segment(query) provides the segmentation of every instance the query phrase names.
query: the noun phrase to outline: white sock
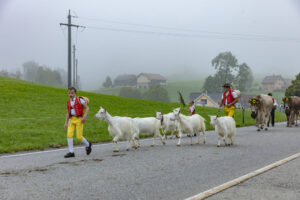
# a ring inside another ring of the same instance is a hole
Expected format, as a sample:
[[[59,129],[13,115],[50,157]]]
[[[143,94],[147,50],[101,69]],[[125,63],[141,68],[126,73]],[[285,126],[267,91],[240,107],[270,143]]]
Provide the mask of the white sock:
[[[84,145],[85,143],[86,148],[87,147],[89,146],[89,142],[83,137],[82,141],[81,141]]]
[[[69,152],[73,153],[74,152],[73,147],[73,138],[69,138],[67,139],[68,143]]]

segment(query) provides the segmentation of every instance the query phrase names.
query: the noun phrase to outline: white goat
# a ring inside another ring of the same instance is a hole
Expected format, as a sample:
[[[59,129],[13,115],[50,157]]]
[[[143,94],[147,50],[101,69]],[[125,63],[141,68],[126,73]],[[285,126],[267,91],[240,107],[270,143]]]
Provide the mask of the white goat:
[[[161,125],[159,120],[153,117],[147,117],[145,118],[134,118],[133,121],[135,125],[138,129],[138,133],[140,134],[147,135],[154,135],[153,138],[153,142],[151,146],[153,147],[155,144],[155,138],[158,137],[160,138],[163,145],[165,145],[165,142],[163,138],[160,133],[160,129],[159,131]]]
[[[206,141],[205,130],[205,119],[198,114],[195,114],[190,116],[186,116],[180,113],[180,108],[177,108],[173,110],[173,111],[175,119],[174,118],[171,120],[178,120],[179,142],[178,140],[177,146],[179,146],[181,145],[181,141],[182,133],[186,133],[190,135],[191,141],[191,145],[193,145],[193,140],[192,138],[195,133],[197,136],[197,140],[196,144],[199,144],[200,142],[200,133],[202,130],[203,136],[203,141],[204,145]]]
[[[138,138],[138,130],[134,123],[132,118],[127,117],[111,116],[104,108],[100,107],[100,109],[96,115],[95,116],[97,119],[102,120],[108,122],[108,129],[109,133],[113,138],[113,152],[119,152],[119,146],[118,141],[121,140],[126,140],[128,141],[128,145],[126,149],[128,151],[130,148],[130,143],[132,140],[132,145],[133,149],[138,147],[135,143],[135,139]]]
[[[233,145],[233,137],[235,136],[236,132],[236,125],[235,120],[231,117],[226,116],[222,117],[214,116],[210,116],[210,124],[215,127],[215,130],[218,136],[218,142],[217,146],[220,147],[220,142],[221,138],[223,139],[225,146],[228,145]],[[230,139],[230,143],[227,144],[226,142],[226,138],[228,138]]]
[[[171,139],[173,139],[174,132],[176,132],[178,128],[178,124],[177,120],[173,120],[170,118],[174,118],[174,113],[172,112],[173,113],[164,114],[164,115],[160,112],[156,112],[156,119],[160,120],[161,126],[161,127],[163,134],[164,139],[167,139],[166,133],[167,131],[171,131]]]

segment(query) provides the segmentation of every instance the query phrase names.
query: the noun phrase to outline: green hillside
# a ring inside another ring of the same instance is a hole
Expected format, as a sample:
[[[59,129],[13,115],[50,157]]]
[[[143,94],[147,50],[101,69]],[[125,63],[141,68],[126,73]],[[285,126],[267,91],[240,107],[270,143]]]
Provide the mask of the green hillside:
[[[66,146],[66,131],[63,127],[66,114],[66,103],[68,98],[66,89],[46,86],[20,80],[13,79],[0,76],[0,105],[2,109],[0,113],[0,153],[4,153],[37,149],[54,148]],[[112,138],[108,134],[106,122],[101,122],[93,117],[101,106],[105,107],[110,114],[122,116],[137,117],[155,116],[155,111],[161,111],[165,113],[169,112],[174,108],[180,105],[176,103],[167,103],[143,100],[132,99],[79,91],[77,95],[87,96],[90,100],[90,111],[84,129],[84,135],[89,141],[96,142],[102,142],[111,141]],[[216,108],[198,108],[196,111],[208,120],[208,114],[216,114]],[[241,126],[241,111],[238,111],[235,117],[238,126]],[[249,118],[249,113],[247,113],[246,125],[254,124],[253,120]],[[283,115],[277,115],[279,120],[285,120]],[[209,125],[207,129],[212,129]]]
[[[170,82],[168,82],[166,88],[168,92],[169,97],[171,102],[178,102],[178,95],[177,91],[181,91],[185,100],[188,102],[189,100],[189,94],[193,92],[198,92],[202,91],[203,82],[205,82],[202,80],[192,80],[188,81],[180,81],[174,82],[176,81]],[[114,88],[101,88],[97,90],[96,90],[92,92],[98,93],[118,96],[120,91],[121,87],[116,87]],[[142,93],[146,91],[146,89],[142,88],[140,89],[139,89]]]

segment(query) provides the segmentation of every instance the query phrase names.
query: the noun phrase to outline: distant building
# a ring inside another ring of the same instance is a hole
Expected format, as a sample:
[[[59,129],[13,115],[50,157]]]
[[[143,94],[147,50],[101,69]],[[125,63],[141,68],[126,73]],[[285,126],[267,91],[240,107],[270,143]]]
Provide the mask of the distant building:
[[[150,85],[166,85],[166,83],[167,79],[161,75],[160,74],[142,73],[137,76],[137,87],[140,88],[149,88]]]
[[[237,105],[236,103],[236,107],[240,108],[244,107],[245,108],[250,108],[249,99],[250,99],[256,96],[257,95],[249,95],[241,94],[240,98],[239,99]]]
[[[270,76],[267,76],[263,79],[262,84],[262,90],[264,91],[271,92],[275,90],[285,90],[288,86],[290,83],[290,81],[285,79],[280,75],[274,75]]]
[[[120,75],[115,78],[114,81],[113,85],[116,87],[136,87],[137,83],[137,76],[133,74],[122,74],[124,75]]]
[[[208,93],[202,92],[204,93],[190,93],[190,101],[194,101],[196,106],[201,106],[214,107],[218,107],[221,100],[222,93]],[[242,94],[239,99],[238,103],[235,104],[236,108],[240,108],[244,107],[245,108],[249,108],[249,99],[255,96],[256,95],[244,95]]]
[[[292,82],[292,79],[285,79],[285,81],[284,90],[290,86]]]
[[[209,93],[202,92],[204,93],[190,93],[190,101],[194,101],[196,106],[201,106],[214,107],[218,107],[221,98],[221,94],[219,93]]]

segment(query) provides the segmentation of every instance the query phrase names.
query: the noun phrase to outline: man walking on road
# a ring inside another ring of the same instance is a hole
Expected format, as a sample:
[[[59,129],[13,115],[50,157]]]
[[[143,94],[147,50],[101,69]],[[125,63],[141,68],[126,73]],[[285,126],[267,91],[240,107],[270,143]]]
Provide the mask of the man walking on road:
[[[84,124],[88,114],[89,108],[87,104],[84,99],[80,97],[76,97],[76,88],[72,87],[68,89],[69,102],[68,100],[67,105],[68,112],[67,113],[64,127],[68,130],[67,133],[67,137],[69,152],[64,157],[66,158],[75,157],[73,146],[73,137],[75,129],[76,129],[76,135],[78,140],[85,144],[86,148],[86,154],[88,155],[90,154],[92,150],[91,145],[92,147],[92,143],[88,142],[83,136],[83,124]],[[70,118],[70,123],[69,121]]]
[[[238,96],[236,92],[232,90],[231,85],[229,83],[225,83],[223,86],[224,90],[224,92],[223,92],[219,106],[218,112],[220,112],[222,106],[224,106],[224,110],[225,116],[229,116],[232,117],[234,116],[235,108],[235,102],[236,104],[238,100]]]
[[[275,111],[277,107],[278,104],[277,103],[275,98],[273,97],[272,97],[272,93],[268,93],[269,96],[271,96],[273,101],[273,107],[271,113],[271,123],[273,128],[275,125]],[[270,118],[267,125],[269,127]]]

